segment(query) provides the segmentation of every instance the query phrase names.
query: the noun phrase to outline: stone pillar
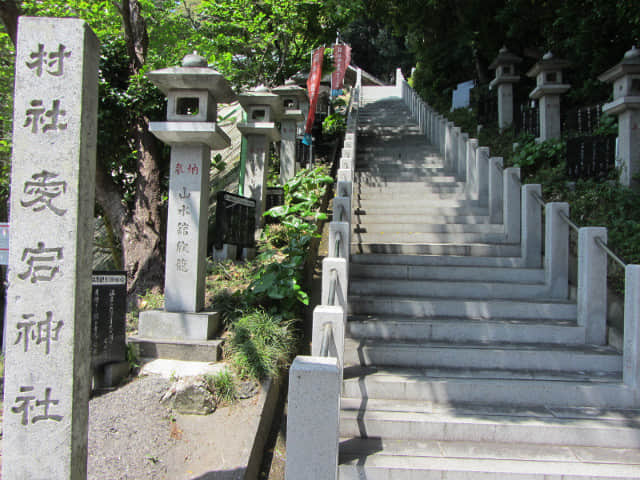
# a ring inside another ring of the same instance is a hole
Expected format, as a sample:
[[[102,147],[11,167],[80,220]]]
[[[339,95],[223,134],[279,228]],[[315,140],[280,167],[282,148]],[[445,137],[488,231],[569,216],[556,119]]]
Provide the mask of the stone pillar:
[[[513,123],[513,84],[518,82],[520,78],[515,72],[515,65],[521,62],[521,58],[511,53],[503,46],[500,50],[498,55],[488,68],[496,70],[496,75],[490,84],[490,88],[497,87],[498,107],[498,125],[500,129],[504,129]]]
[[[340,306],[318,305],[313,309],[312,348],[311,354],[318,357],[321,353],[322,338],[325,325],[330,324],[333,332],[333,345],[330,345],[329,356],[337,358],[341,373],[344,365],[344,344],[346,324],[346,317],[345,310]]]
[[[322,266],[322,278],[321,301],[321,305],[331,305],[330,293],[331,285],[331,279],[334,271],[337,276],[337,280],[334,305],[346,307],[348,295],[348,263],[345,258],[328,257],[323,259]]]
[[[625,270],[625,293],[624,316],[624,335],[623,358],[623,382],[637,391],[640,387],[640,265],[628,265]]]
[[[637,187],[638,181],[633,179],[640,173],[640,49],[634,47],[626,53],[621,62],[600,76],[600,81],[613,83],[613,101],[604,105],[603,112],[618,116],[618,157],[615,165],[620,168],[620,184]]]
[[[603,227],[584,227],[579,229],[578,240],[578,288],[577,295],[578,325],[585,327],[586,333],[586,344],[602,345],[606,343],[607,282],[607,254],[596,242],[597,237],[606,244],[607,238],[607,229]]]
[[[523,266],[530,268],[540,268],[542,265],[542,210],[540,204],[534,199],[534,195],[541,196],[541,185],[537,184],[522,185],[521,198],[522,217],[521,220],[522,224],[521,245],[522,250]]]
[[[303,88],[299,87],[292,81],[287,81],[284,86],[274,88],[273,92],[280,96],[283,102],[284,112],[280,121],[281,125],[280,170],[280,183],[284,184],[297,173],[296,145],[297,133],[299,123],[304,121],[305,117],[301,107],[304,101],[308,101],[307,95]]]
[[[553,298],[564,299],[568,299],[568,271],[569,249],[569,226],[565,220],[561,217],[561,213],[569,217],[569,207],[568,203],[552,202],[545,204],[545,254],[544,258],[545,276],[545,282],[549,288],[549,295]]]
[[[181,67],[172,67],[151,72],[147,76],[167,97],[167,122],[150,122],[150,130],[157,138],[171,146],[171,157],[166,247],[165,284],[165,311],[148,311],[140,313],[139,330],[140,337],[153,340],[172,339],[177,341],[190,340],[206,341],[213,337],[219,326],[219,315],[214,312],[202,312],[204,306],[209,188],[209,171],[211,159],[211,151],[226,148],[230,143],[229,139],[216,123],[218,101],[227,103],[235,100],[235,95],[222,75],[207,66],[206,59],[194,53],[184,57]]]
[[[478,200],[480,204],[484,206],[488,204],[489,180],[489,167],[490,149],[487,147],[478,147],[476,151],[477,176],[478,188]]]
[[[491,157],[489,160],[489,187],[488,189],[489,199],[488,203],[489,209],[490,224],[499,224],[503,223],[503,178],[502,167],[503,161],[502,157]]]
[[[503,182],[504,194],[503,192],[504,205],[503,209],[504,213],[504,220],[505,236],[509,243],[517,243],[521,241],[521,200],[520,169],[512,167],[504,169],[503,174]]]
[[[560,138],[561,134],[560,100],[560,96],[565,93],[570,89],[570,85],[562,83],[562,70],[570,66],[569,62],[557,58],[549,51],[527,74],[527,76],[536,78],[537,87],[528,95],[533,99],[538,100],[539,106],[540,135],[539,140],[543,141]]]
[[[289,377],[287,436],[287,457],[285,469],[285,479],[290,480],[306,479],[311,480],[338,479],[339,418],[340,410],[340,394],[341,374],[337,357],[317,357],[297,356],[291,366]]]
[[[84,21],[76,19],[20,17],[18,25],[15,83],[13,149],[11,178],[10,241],[6,322],[2,474],[5,480],[54,479],[85,480],[87,473],[88,404],[91,374],[91,274],[94,220],[99,45],[96,37]]]

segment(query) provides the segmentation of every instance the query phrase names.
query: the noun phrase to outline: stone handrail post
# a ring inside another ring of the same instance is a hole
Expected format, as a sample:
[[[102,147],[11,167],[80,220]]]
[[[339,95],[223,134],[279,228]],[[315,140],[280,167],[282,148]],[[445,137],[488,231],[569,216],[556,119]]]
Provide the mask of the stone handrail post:
[[[607,229],[603,227],[584,227],[579,229],[578,236],[578,289],[577,296],[578,324],[586,328],[586,342],[591,344],[602,345],[606,343],[607,277],[607,254],[596,242],[597,237],[606,244],[607,238]]]
[[[528,184],[522,186],[522,198],[521,202],[522,214],[521,220],[522,224],[521,243],[523,266],[529,268],[540,268],[542,265],[542,240],[541,236],[542,228],[542,212],[539,204],[534,196],[541,197],[541,186],[538,184]]]
[[[640,265],[628,265],[625,269],[624,327],[623,364],[623,382],[637,391],[640,389]]]
[[[468,134],[461,131],[458,136],[458,152],[457,156],[458,162],[458,178],[462,181],[466,181],[468,184],[468,179],[467,175],[469,166],[468,164],[467,151],[469,136]]]
[[[325,357],[297,356],[291,366],[289,376],[287,436],[287,459],[285,469],[285,479],[290,480],[309,479],[307,480],[333,480],[338,478],[339,426],[341,383],[342,376],[338,358],[334,357]]]
[[[521,200],[520,169],[512,167],[504,169],[503,174],[503,196],[504,228],[506,239],[511,243],[518,243],[521,239]]]
[[[503,223],[503,180],[502,167],[503,161],[502,157],[491,157],[489,160],[489,186],[488,190],[489,198],[488,205],[490,221],[491,224],[499,224]]]
[[[476,152],[477,178],[478,184],[478,200],[481,205],[488,205],[489,187],[489,167],[490,149],[487,147],[477,147]]]
[[[568,270],[569,248],[569,226],[565,220],[561,217],[561,213],[569,217],[569,207],[568,203],[560,202],[550,202],[545,205],[545,253],[544,258],[545,282],[549,289],[549,294],[551,298],[565,299],[568,298]]]
[[[473,138],[467,139],[466,154],[466,174],[468,191],[474,199],[478,199],[478,191],[477,160],[477,150],[479,145],[479,141]]]

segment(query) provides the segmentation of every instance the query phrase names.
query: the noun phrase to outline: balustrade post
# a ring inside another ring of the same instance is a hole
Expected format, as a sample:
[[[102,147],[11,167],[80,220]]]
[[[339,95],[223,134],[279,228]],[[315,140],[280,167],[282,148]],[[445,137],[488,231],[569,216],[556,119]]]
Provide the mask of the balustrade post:
[[[457,155],[458,167],[458,178],[463,181],[468,181],[467,173],[468,169],[467,162],[467,144],[470,136],[466,133],[462,132],[460,128],[456,127],[458,130],[458,151]]]
[[[477,176],[478,186],[478,200],[481,205],[488,205],[489,185],[489,167],[490,149],[487,147],[479,147],[476,151]]]
[[[287,456],[285,470],[285,480],[334,480],[338,478],[339,427],[341,379],[340,368],[336,357],[319,357],[297,356],[291,365],[289,377],[287,431]]]
[[[568,298],[568,270],[569,248],[569,226],[565,220],[561,217],[561,212],[569,217],[569,204],[561,202],[552,202],[545,205],[545,252],[544,256],[545,268],[545,282],[549,289],[549,295],[553,298],[564,299]]]
[[[506,239],[511,243],[518,243],[521,239],[521,189],[519,180],[520,176],[520,168],[511,167],[503,170],[503,186],[504,190],[503,197],[504,205],[503,209],[504,213],[504,227]]]
[[[346,221],[332,221],[329,225],[329,246],[328,248],[330,257],[337,257],[342,258],[348,261],[350,253],[350,223]],[[340,251],[335,251],[335,243],[338,238],[340,238]]]
[[[530,268],[540,268],[542,265],[542,218],[541,207],[534,197],[534,195],[541,196],[541,186],[537,184],[522,185],[522,198],[521,202],[522,212],[522,228],[521,241],[522,255],[524,266]]]
[[[596,242],[597,237],[606,244],[607,238],[607,229],[603,227],[584,227],[579,229],[578,240],[578,287],[577,298],[578,324],[586,328],[586,343],[590,344],[601,345],[605,344],[606,340],[607,285],[607,253]]]
[[[341,371],[344,367],[344,343],[346,323],[346,315],[345,310],[342,306],[318,305],[313,309],[313,322],[311,352],[312,357],[321,355],[322,338],[325,324],[330,324],[332,327],[334,344],[330,346],[329,356],[336,357]]]
[[[489,208],[490,224],[499,224],[503,223],[503,175],[501,170],[503,162],[502,157],[491,157],[489,160]]]
[[[624,316],[624,335],[623,358],[623,383],[636,390],[640,389],[640,265],[627,265],[625,272],[625,293]]]
[[[467,187],[469,192],[475,200],[478,198],[477,163],[476,165],[476,153],[479,143],[477,139],[472,138],[467,140],[466,147],[466,171]]]
[[[334,269],[337,274],[337,283],[335,292],[336,296],[336,305],[347,306],[348,284],[348,261],[344,258],[328,257],[323,259],[322,266],[322,279],[321,302],[322,305],[329,305],[330,301],[329,296],[331,280],[331,273]]]

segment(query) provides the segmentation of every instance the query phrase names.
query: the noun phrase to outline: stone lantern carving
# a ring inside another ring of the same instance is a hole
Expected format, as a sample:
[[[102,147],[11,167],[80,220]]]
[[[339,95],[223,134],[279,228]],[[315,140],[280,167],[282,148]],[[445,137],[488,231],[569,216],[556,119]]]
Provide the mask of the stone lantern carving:
[[[513,123],[513,84],[519,82],[520,76],[516,74],[515,67],[522,59],[508,51],[504,45],[500,50],[498,56],[494,59],[489,68],[495,70],[495,77],[490,83],[490,89],[497,87],[498,105],[498,124],[500,129],[506,128]]]
[[[605,113],[618,116],[618,157],[617,161],[621,170],[620,181],[625,186],[638,185],[634,179],[640,171],[640,49],[634,47],[626,52],[621,62],[599,76],[599,81],[613,83],[613,101],[604,105],[602,109]]]
[[[239,124],[238,128],[247,141],[247,151],[244,176],[244,195],[256,199],[256,226],[260,226],[262,222],[262,216],[265,207],[266,191],[266,181],[268,156],[270,143],[280,141],[280,133],[274,122],[281,120],[284,109],[282,101],[279,95],[272,93],[264,86],[260,86],[252,91],[240,94],[239,100],[247,115],[247,121]]]
[[[158,138],[171,146],[171,155],[166,250],[165,285],[165,311],[141,312],[139,331],[141,337],[158,339],[195,340],[208,340],[214,335],[218,325],[218,314],[211,312],[202,312],[204,305],[209,192],[209,171],[211,163],[211,150],[223,149],[230,145],[230,140],[216,123],[217,103],[229,103],[235,100],[236,96],[229,84],[221,74],[207,66],[206,60],[194,53],[184,57],[181,67],[173,67],[150,72],[147,76],[167,97],[167,122],[150,122],[150,131]]]
[[[544,141],[556,138],[560,138],[561,132],[560,101],[561,95],[567,92],[570,88],[570,84],[564,84],[562,74],[564,69],[570,66],[569,62],[565,60],[557,58],[549,51],[543,57],[527,74],[528,77],[536,78],[536,88],[528,95],[533,99],[538,100],[539,106],[540,135],[539,140]]]
[[[296,141],[298,128],[298,124],[304,121],[305,117],[302,108],[304,103],[309,101],[306,91],[292,80],[288,80],[285,85],[273,89],[273,92],[279,95],[282,99],[284,111],[281,121],[281,135],[280,166],[280,182],[283,184],[295,175],[298,169],[296,155]]]

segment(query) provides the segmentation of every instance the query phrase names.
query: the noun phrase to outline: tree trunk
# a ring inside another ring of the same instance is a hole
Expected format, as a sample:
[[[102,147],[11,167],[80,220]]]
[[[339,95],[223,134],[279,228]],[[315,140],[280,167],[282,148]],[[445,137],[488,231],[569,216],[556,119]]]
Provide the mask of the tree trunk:
[[[14,45],[16,44],[17,34],[17,21],[20,11],[18,6],[15,0],[3,0],[0,4],[0,17],[10,38]]]

